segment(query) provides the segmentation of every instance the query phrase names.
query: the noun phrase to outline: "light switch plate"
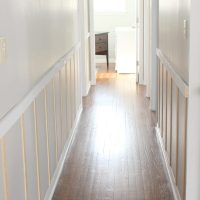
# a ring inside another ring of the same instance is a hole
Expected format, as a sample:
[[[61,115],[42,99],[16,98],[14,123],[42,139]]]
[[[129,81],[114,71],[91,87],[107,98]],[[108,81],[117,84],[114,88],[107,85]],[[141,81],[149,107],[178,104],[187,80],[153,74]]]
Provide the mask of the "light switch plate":
[[[2,37],[0,37],[0,64],[4,64],[6,61],[6,39]]]

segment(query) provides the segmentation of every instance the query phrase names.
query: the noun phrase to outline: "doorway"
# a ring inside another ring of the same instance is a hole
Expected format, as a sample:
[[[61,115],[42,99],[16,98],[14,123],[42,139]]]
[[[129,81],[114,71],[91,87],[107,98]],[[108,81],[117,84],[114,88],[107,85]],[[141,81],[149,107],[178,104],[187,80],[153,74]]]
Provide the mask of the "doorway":
[[[116,40],[115,27],[131,27],[136,29],[136,57],[135,61],[136,71],[136,81],[138,84],[147,86],[147,91],[146,96],[153,99],[151,106],[152,110],[155,110],[156,106],[156,74],[155,72],[157,67],[156,64],[156,25],[154,21],[157,15],[153,16],[152,10],[155,9],[156,0],[149,0],[148,2],[143,0],[93,0],[81,1],[83,5],[81,6],[82,12],[80,16],[80,24],[83,28],[79,32],[83,32],[82,37],[82,57],[83,69],[82,74],[83,96],[87,96],[90,86],[96,84],[96,74],[98,70],[98,64],[103,63],[106,69],[106,56],[95,56],[95,32],[109,32],[109,42],[108,46],[109,52],[109,63],[111,67],[116,63]],[[151,33],[154,33],[155,37],[152,37]],[[113,1],[116,3],[109,3],[112,2]]]
[[[94,11],[93,9],[94,17],[94,33],[108,33],[108,43],[109,59],[109,63],[111,66],[115,65],[115,69],[120,73],[136,73],[137,58],[138,54],[136,50],[139,43],[137,41],[137,28],[140,26],[137,26],[138,11],[137,10],[137,0],[94,0]],[[95,62],[98,70],[99,64],[106,64],[106,56],[99,56],[95,55]],[[130,67],[132,61],[132,66]]]

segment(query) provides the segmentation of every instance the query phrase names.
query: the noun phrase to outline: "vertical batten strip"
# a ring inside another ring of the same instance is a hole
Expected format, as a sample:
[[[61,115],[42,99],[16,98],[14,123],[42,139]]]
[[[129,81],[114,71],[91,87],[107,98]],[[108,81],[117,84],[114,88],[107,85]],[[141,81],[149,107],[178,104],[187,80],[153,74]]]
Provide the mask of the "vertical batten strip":
[[[175,175],[176,179],[176,184],[178,184],[178,172],[179,168],[178,170],[179,166],[178,164],[179,150],[179,90],[177,87],[177,111],[176,116],[177,120],[176,135],[176,177]]]
[[[159,82],[160,86],[160,133],[162,130],[162,64],[160,61],[160,84]],[[162,132],[161,135],[162,137]]]
[[[161,135],[163,139],[164,122],[163,123],[164,118],[164,111],[163,113],[164,109],[164,101],[163,103],[164,95],[164,90],[163,92],[164,88],[164,79],[163,81],[164,77],[164,68],[162,63],[161,62],[162,72],[161,70],[162,75],[161,73],[162,79],[162,95],[161,93],[162,99],[162,109],[161,124]]]
[[[158,126],[160,129],[160,60],[158,66],[158,71],[157,76],[158,74],[158,80],[157,78],[158,82],[157,81],[158,89],[158,95],[157,98],[158,96],[157,101],[158,101],[157,108],[157,116]]]
[[[166,84],[166,93],[165,97],[166,101],[165,99],[166,103],[165,112],[165,121],[166,119],[165,124],[165,149],[167,152],[168,135],[167,136],[168,131],[167,133],[168,130],[167,125],[168,120],[167,122],[168,118],[167,116],[168,112],[168,101],[167,103],[168,99],[168,72],[167,69],[165,74]]]
[[[74,113],[74,91],[75,93],[74,88],[74,55],[72,55],[71,60],[71,72],[72,80],[71,85],[72,89],[71,90],[72,94],[71,92],[72,99],[71,103],[73,104],[71,105],[72,107],[72,123],[74,120],[74,116],[75,118]],[[73,124],[72,125],[73,127]]]
[[[1,138],[0,141],[1,148],[2,160],[3,178],[3,183],[5,196],[5,200],[9,200],[10,198],[9,191],[8,176],[8,170],[7,172],[8,168],[7,165],[6,150],[4,139],[5,138]]]
[[[59,79],[59,83],[60,93],[59,92],[60,96],[60,107],[59,105],[60,109],[60,116],[61,124],[60,122],[61,126],[61,130],[60,134],[61,138],[61,142],[62,148],[61,152],[62,152],[64,144],[63,137],[63,117],[61,116],[63,116],[62,101],[63,101],[62,98],[62,77],[61,73],[62,67],[59,72],[59,77],[58,75]]]
[[[46,88],[44,89],[45,103],[45,125],[46,139],[47,155],[48,171],[48,182],[50,186],[51,180],[51,175],[50,160],[50,153],[49,142],[49,138],[48,123],[48,117],[47,102],[47,95]]]
[[[79,102],[79,98],[78,95],[79,97],[78,91],[79,93],[78,84],[78,50],[76,53],[76,113],[78,110]]]
[[[75,62],[74,66],[75,76],[74,74],[75,80],[75,114],[77,111],[77,52],[75,52],[74,55],[74,64]]]
[[[67,63],[67,85],[68,91],[67,95],[68,95],[67,99],[68,105],[67,103],[68,107],[68,117],[67,121],[68,119],[68,124],[69,130],[71,129],[72,125],[71,118],[72,120],[71,115],[72,110],[71,103],[71,83],[70,85],[71,81],[71,63],[70,58]]]
[[[73,124],[73,98],[71,97],[73,97],[72,93],[73,87],[72,89],[72,84],[70,84],[70,108],[71,108],[70,112],[71,110],[70,114],[71,112],[70,119],[71,117],[70,121],[71,123],[70,125],[72,128]],[[72,58],[70,58],[70,77],[73,77],[71,76],[72,72]],[[72,80],[71,82],[72,78],[70,78],[70,82],[72,83]]]
[[[64,68],[65,66],[65,81],[66,87],[65,88],[65,92],[66,98],[65,96],[66,102],[66,140],[68,140],[69,128],[70,130],[68,120],[69,120],[68,117],[69,117],[68,110],[69,109],[68,106],[68,101],[67,103],[68,99],[68,78],[67,74],[68,76],[67,71],[67,65],[68,67],[67,63],[66,61]]]
[[[57,164],[58,162],[58,140],[56,132],[57,133],[56,129],[57,130],[56,116],[55,118],[56,114],[56,104],[55,89],[55,83],[54,78],[52,82],[53,90],[53,99],[54,109],[53,107],[54,115],[55,131],[54,130],[55,135],[56,145],[55,144],[56,159]]]
[[[20,119],[21,136],[22,144],[22,149],[23,163],[23,167],[24,183],[24,193],[25,191],[24,197],[25,195],[25,200],[29,199],[28,198],[28,187],[27,172],[27,164],[26,155],[25,140],[26,142],[25,135],[24,120],[24,115],[22,115]]]
[[[38,144],[38,130],[37,125],[38,127],[37,123],[36,108],[36,103],[34,99],[33,103],[33,107],[34,119],[35,135],[35,144],[36,158],[36,162],[37,178],[37,182],[38,196],[38,200],[41,200],[41,196],[40,185],[40,179],[39,164],[39,152],[38,147],[39,149]]]
[[[186,110],[185,117],[185,123],[184,138],[184,153],[183,168],[183,173],[184,171],[183,178],[183,196],[184,200],[185,200],[186,196],[186,170],[187,154],[187,130],[188,116],[187,118],[188,114],[188,100],[186,97],[185,112]]]
[[[78,90],[79,92],[78,87],[78,52],[76,52],[76,112],[78,109],[78,100],[79,102],[78,97]]]
[[[80,48],[78,51],[78,105],[80,105],[82,100],[81,88],[80,75]]]
[[[173,95],[172,94],[173,84],[172,77],[170,77],[170,87],[171,85],[170,90],[170,166],[172,166],[172,101]]]
[[[62,74],[63,78],[62,82],[63,88],[62,96],[63,94],[63,107],[62,107],[64,119],[63,118],[64,122],[64,140],[63,149],[65,145],[67,140],[67,108],[66,110],[67,106],[66,91],[66,86],[67,88],[66,83],[66,73],[65,64],[62,69]]]
[[[73,109],[74,114],[73,117],[74,115],[73,120],[74,121],[76,117],[76,109],[75,111],[76,105],[75,106],[76,103],[75,99],[76,101],[75,97],[76,99],[75,95],[76,97],[75,93],[76,95],[75,81],[75,56],[73,53],[73,100],[74,98],[73,104],[74,102]]]

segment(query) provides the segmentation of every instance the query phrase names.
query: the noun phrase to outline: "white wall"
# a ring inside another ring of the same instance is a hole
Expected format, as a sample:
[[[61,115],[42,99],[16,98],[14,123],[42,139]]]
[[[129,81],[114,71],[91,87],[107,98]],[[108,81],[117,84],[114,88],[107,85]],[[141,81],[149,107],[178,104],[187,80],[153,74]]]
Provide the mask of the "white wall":
[[[172,65],[174,69],[187,84],[188,82],[188,75],[189,73],[188,68],[189,60],[188,62],[189,54],[189,40],[185,33],[184,32],[184,21],[186,20],[187,23],[189,23],[190,5],[190,0],[182,0],[180,3],[180,0],[160,0],[159,3],[159,47],[168,60]]]
[[[23,0],[8,0],[0,2],[0,11],[1,15],[0,20],[0,37],[6,38],[7,48],[7,59],[6,64],[0,64],[0,94],[1,98],[0,109],[0,118],[22,99],[22,98],[44,74],[48,70],[49,70],[56,61],[72,48],[77,41],[77,0],[67,0],[69,1],[55,0],[44,1],[36,0],[29,1]]]
[[[200,12],[199,13],[200,7],[200,0],[191,0],[191,5],[190,28],[190,47],[189,81],[190,90],[189,97],[188,120],[188,130],[187,143],[188,141],[187,150],[187,177],[186,184],[187,182],[186,195],[186,200],[199,200],[200,198],[200,155],[199,157],[200,151],[200,111],[200,77],[199,79],[200,71],[200,58],[199,54],[200,44],[200,28],[199,24]]]
[[[127,12],[125,13],[99,13],[95,12],[94,14],[95,20],[94,19],[95,27],[95,31],[98,32],[105,32],[103,31],[109,32],[109,54],[110,60],[111,62],[115,60],[115,32],[114,34],[115,27],[124,26],[135,26],[136,22],[136,0],[127,0],[128,8]],[[96,57],[99,61],[100,62],[101,62],[103,58],[103,61],[106,62],[106,60],[105,56],[96,56]]]

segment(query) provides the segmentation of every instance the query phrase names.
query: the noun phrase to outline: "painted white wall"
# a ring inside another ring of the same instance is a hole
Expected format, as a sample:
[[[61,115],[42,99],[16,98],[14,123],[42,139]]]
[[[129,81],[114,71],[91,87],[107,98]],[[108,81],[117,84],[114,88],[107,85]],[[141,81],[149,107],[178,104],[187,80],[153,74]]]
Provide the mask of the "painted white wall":
[[[200,71],[200,56],[199,52],[200,44],[200,28],[199,24],[200,12],[199,13],[200,5],[200,0],[191,0],[190,5],[191,5],[190,26],[190,45],[189,68],[189,86],[190,90],[189,95],[188,121],[187,149],[187,175],[186,182],[187,186],[186,191],[186,200],[199,200],[200,198],[200,158],[199,154],[200,154],[200,114],[200,77],[199,79]]]
[[[150,24],[150,98],[150,108],[152,111],[156,111],[157,109],[157,62],[156,49],[158,45],[158,0],[150,0],[150,17],[151,15]]]
[[[94,28],[96,32],[109,32],[109,52],[110,62],[114,62],[115,60],[115,32],[114,32],[116,27],[127,26],[135,26],[136,24],[136,0],[126,0],[127,2],[128,8],[126,13],[118,13],[108,12],[102,13],[94,12],[94,22],[95,26]],[[105,56],[96,56],[97,62],[106,62],[106,60]],[[98,0],[100,1],[102,0]]]
[[[77,0],[70,0],[66,1],[58,0],[43,1],[37,0],[28,1],[24,0],[7,0],[0,2],[0,11],[1,15],[0,20],[0,37],[4,37],[6,39],[7,47],[7,58],[6,63],[0,65],[0,93],[1,97],[0,110],[0,118],[8,112],[13,106],[19,102],[22,98],[51,67],[56,61],[72,48],[77,41]]]

